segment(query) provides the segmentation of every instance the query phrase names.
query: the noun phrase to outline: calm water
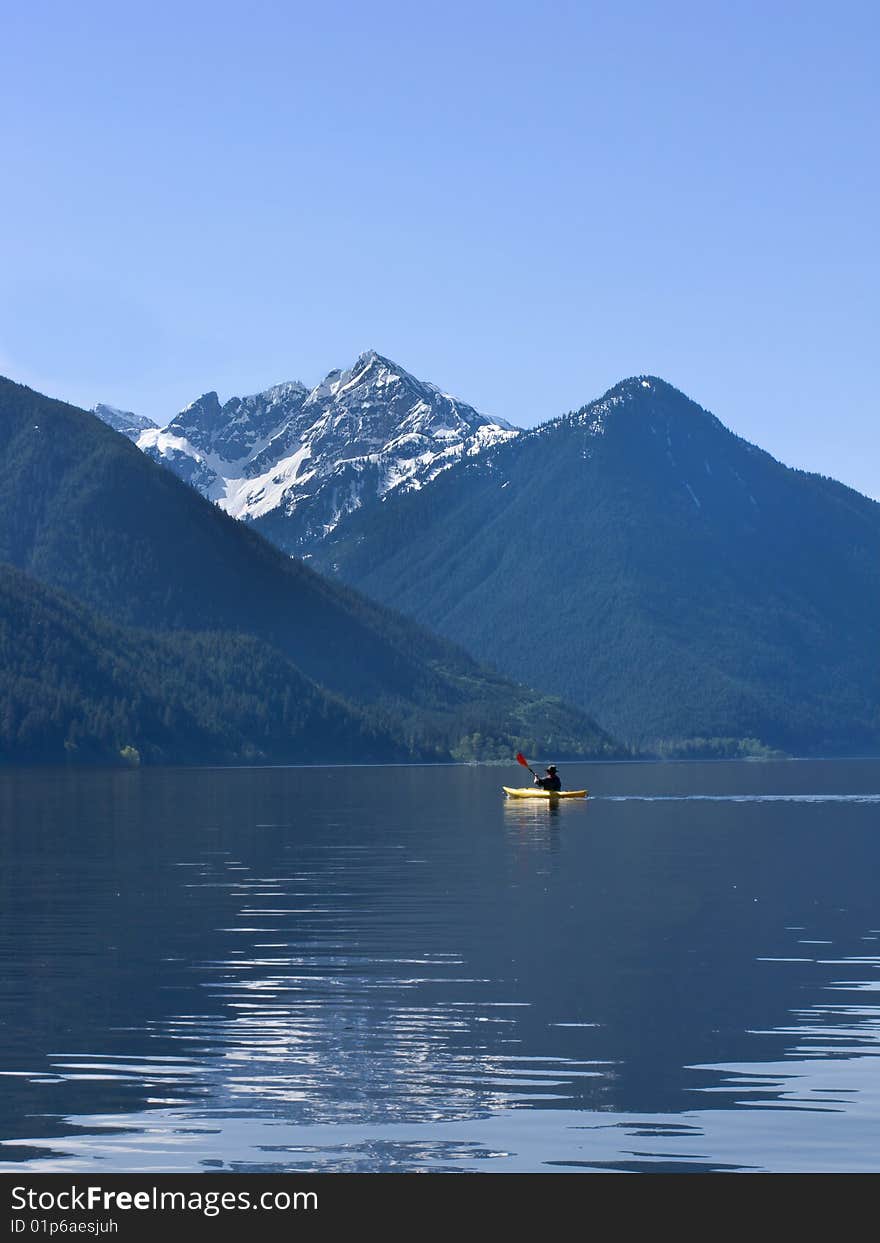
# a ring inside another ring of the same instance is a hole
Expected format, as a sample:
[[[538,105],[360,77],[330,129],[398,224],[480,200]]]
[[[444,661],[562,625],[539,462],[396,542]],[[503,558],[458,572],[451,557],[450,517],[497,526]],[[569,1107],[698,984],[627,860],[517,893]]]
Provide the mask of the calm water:
[[[880,1161],[880,760],[777,763],[565,766],[563,780],[595,794],[586,804],[534,805],[504,802],[499,785],[520,782],[516,767],[0,773],[0,1169],[144,1171],[586,1171],[878,1171]]]

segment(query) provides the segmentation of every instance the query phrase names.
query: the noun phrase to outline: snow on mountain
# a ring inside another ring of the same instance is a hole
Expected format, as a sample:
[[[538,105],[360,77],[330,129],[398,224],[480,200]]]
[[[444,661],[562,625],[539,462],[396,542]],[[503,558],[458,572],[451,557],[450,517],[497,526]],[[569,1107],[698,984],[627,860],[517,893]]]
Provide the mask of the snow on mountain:
[[[223,406],[215,392],[206,393],[178,414],[163,430],[150,424],[135,439],[141,450],[170,468],[235,518],[257,523],[274,540],[290,552],[300,552],[332,531],[343,515],[399,489],[418,489],[459,458],[475,455],[520,433],[504,420],[489,418],[431,384],[419,380],[386,358],[368,350],[347,371],[332,371],[311,391],[299,382],[283,383],[251,397],[229,399]]]
[[[102,403],[99,403],[92,408],[92,412],[104,422],[117,431],[136,441],[138,437],[143,431],[156,427],[155,423],[149,418]]]

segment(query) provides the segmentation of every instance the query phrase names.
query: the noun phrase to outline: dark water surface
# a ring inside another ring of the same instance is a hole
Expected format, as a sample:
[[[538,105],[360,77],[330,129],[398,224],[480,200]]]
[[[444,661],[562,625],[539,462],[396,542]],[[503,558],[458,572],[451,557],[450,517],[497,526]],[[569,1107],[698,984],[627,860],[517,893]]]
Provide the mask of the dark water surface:
[[[568,765],[562,773],[568,787],[588,786],[594,798],[556,805],[505,802],[499,786],[522,783],[513,767],[92,771],[0,770],[0,1169],[44,1171],[448,1171],[720,1170],[877,1171],[880,1164],[880,760],[722,764]]]

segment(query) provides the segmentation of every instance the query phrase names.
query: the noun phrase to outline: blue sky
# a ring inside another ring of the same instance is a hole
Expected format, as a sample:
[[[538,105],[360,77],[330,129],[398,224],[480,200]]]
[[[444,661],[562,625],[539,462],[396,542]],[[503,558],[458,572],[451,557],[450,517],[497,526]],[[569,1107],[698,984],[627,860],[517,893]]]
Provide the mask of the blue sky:
[[[372,347],[484,410],[527,426],[582,404],[629,374],[658,373],[788,464],[824,472],[880,498],[877,445],[878,121],[880,7],[873,3],[625,2],[276,3],[45,3],[6,6],[0,68],[0,373],[87,406],[101,399],[164,421],[202,391],[242,395],[291,377],[311,383]]]

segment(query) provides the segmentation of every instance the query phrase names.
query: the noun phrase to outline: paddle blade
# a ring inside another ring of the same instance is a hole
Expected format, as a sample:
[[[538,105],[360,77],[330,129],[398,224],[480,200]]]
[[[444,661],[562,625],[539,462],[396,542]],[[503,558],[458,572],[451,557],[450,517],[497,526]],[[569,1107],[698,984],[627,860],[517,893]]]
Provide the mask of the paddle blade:
[[[527,768],[530,767],[526,759],[522,754],[518,752],[515,757],[517,762],[521,765]]]

